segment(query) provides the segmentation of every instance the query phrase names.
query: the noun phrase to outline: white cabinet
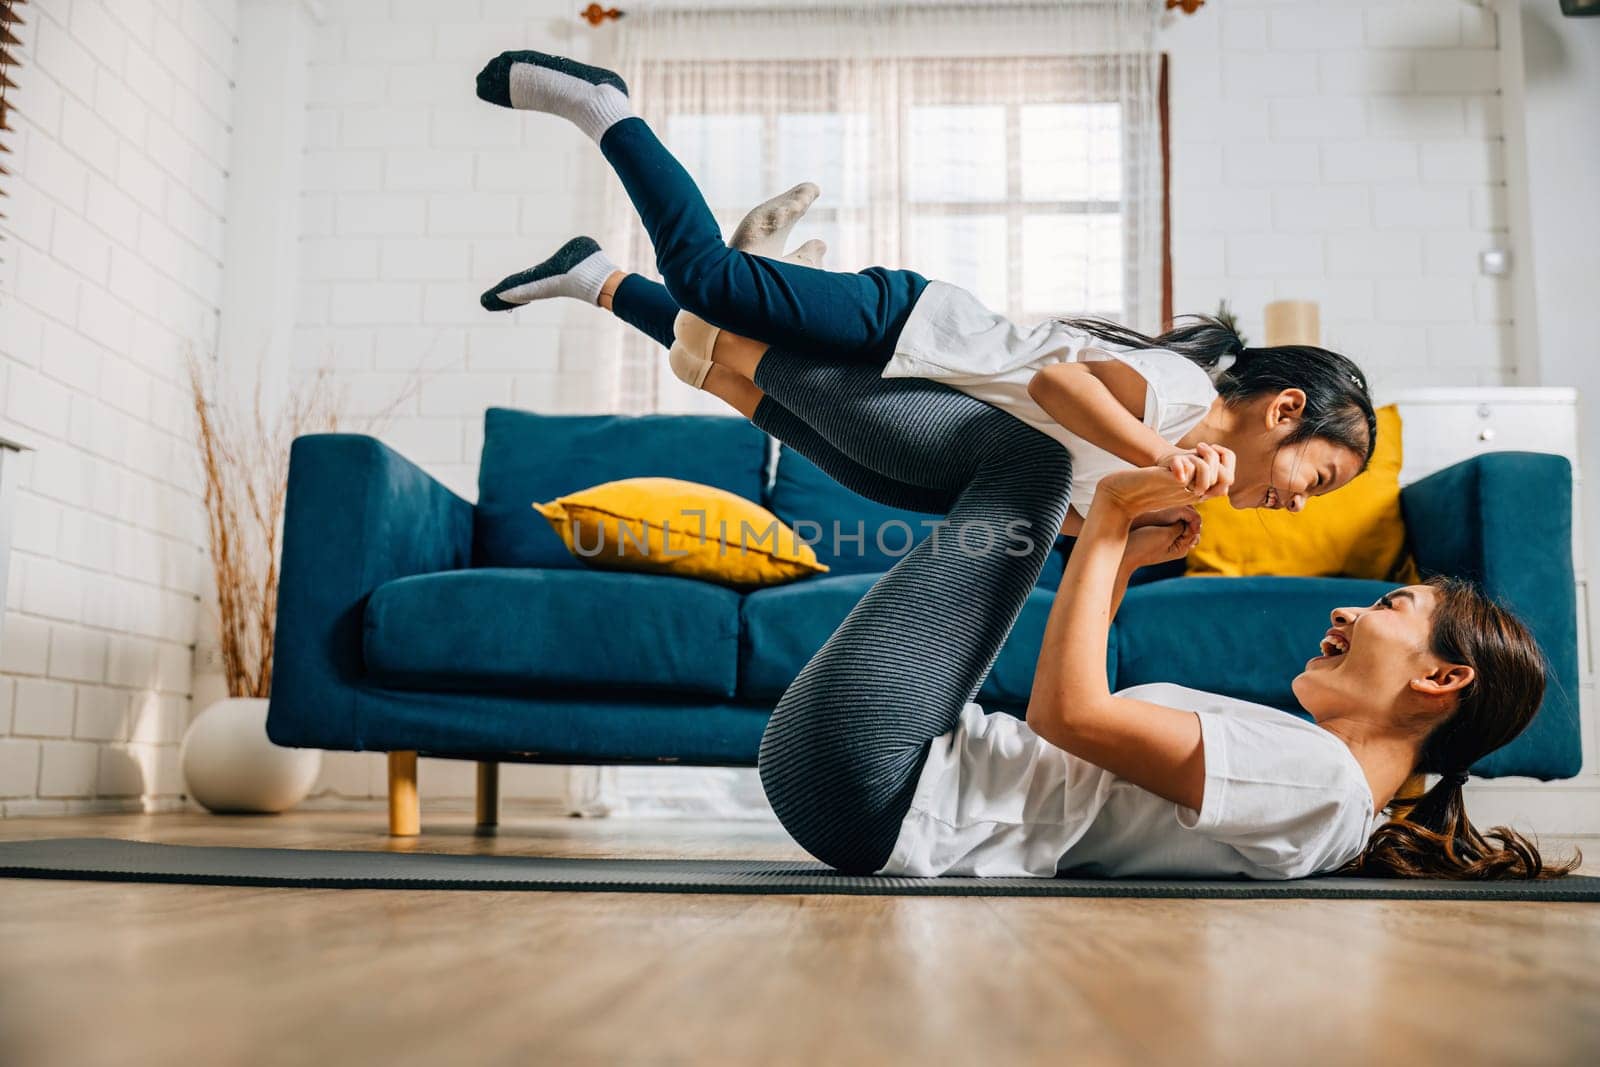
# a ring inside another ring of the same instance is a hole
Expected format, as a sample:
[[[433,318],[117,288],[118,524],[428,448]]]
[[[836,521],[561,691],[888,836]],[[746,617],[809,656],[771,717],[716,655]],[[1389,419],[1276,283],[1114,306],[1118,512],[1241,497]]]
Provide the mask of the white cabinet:
[[[1579,463],[1579,437],[1577,392],[1569,388],[1448,388],[1407,390],[1385,400],[1397,405],[1402,419],[1404,458],[1400,481],[1406,485],[1464,459],[1492,451],[1528,451],[1563,455],[1572,463],[1574,488],[1572,499],[1574,564],[1580,584],[1585,580],[1585,553],[1580,518],[1582,472]]]
[[[1578,462],[1577,391],[1566,388],[1445,388],[1407,390],[1388,400],[1399,407],[1402,420],[1405,452],[1401,483],[1413,481],[1460,460],[1489,451],[1534,451],[1565,455],[1577,471]]]
[[[1536,451],[1567,456],[1573,467],[1572,525],[1579,650],[1579,697],[1584,769],[1577,780],[1561,786],[1537,786],[1517,778],[1485,783],[1476,781],[1469,787],[1469,805],[1479,826],[1503,822],[1519,823],[1525,828],[1588,833],[1597,831],[1595,799],[1600,793],[1600,777],[1596,765],[1600,736],[1596,717],[1594,673],[1584,531],[1581,522],[1582,479],[1578,399],[1576,389],[1551,387],[1427,388],[1402,391],[1382,401],[1396,403],[1402,419],[1404,454],[1401,482],[1406,485],[1459,461],[1491,451]]]

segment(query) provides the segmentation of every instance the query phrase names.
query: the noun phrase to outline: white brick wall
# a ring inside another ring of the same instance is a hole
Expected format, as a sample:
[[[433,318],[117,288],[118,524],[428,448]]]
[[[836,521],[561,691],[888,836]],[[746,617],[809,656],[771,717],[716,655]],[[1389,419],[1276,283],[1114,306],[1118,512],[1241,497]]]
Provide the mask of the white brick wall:
[[[1274,298],[1305,298],[1320,301],[1325,343],[1344,351],[1366,368],[1377,392],[1423,384],[1517,384],[1508,283],[1477,274],[1478,252],[1507,242],[1496,31],[1493,13],[1455,0],[1230,0],[1169,21],[1161,43],[1171,56],[1175,310],[1211,312],[1226,297],[1253,340],[1262,337],[1261,307]]]
[[[184,351],[210,352],[217,321],[235,5],[224,1],[36,0],[25,7],[15,102],[9,233],[0,274],[0,416],[40,447],[22,465],[0,673],[0,813],[11,815],[176,805],[181,791],[176,749],[190,708],[191,653],[205,559],[183,376]]]
[[[424,379],[381,435],[470,500],[474,496],[484,407],[508,403],[539,410],[592,410],[602,405],[583,365],[598,332],[619,328],[601,315],[548,304],[497,317],[482,312],[477,296],[501,277],[539,261],[567,238],[591,228],[600,204],[599,190],[579,190],[572,176],[591,147],[570,129],[485,106],[474,95],[474,76],[481,63],[508,47],[519,46],[584,56],[596,38],[564,0],[489,1],[444,5],[394,0],[334,0],[314,35],[309,93],[308,132],[303,174],[301,283],[293,352],[300,367],[337,367],[356,413],[387,409],[414,369],[422,368]]]

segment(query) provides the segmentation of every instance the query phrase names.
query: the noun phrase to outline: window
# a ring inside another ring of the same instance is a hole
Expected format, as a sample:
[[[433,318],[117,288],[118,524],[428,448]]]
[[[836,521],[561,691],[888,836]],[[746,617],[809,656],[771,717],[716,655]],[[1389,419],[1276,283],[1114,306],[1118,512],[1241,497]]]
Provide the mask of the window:
[[[1123,283],[1141,220],[1124,204],[1125,170],[1139,162],[1127,143],[1146,131],[1124,117],[1114,83],[1081,58],[896,60],[873,65],[879,86],[854,69],[828,76],[826,63],[764,64],[750,70],[730,62],[691,100],[677,100],[656,120],[666,142],[696,177],[726,234],[755,203],[801,180],[816,180],[825,190],[794,239],[824,238],[837,269],[856,269],[874,262],[903,266],[971,289],[995,309],[1024,324],[1057,315],[1092,314],[1134,322],[1131,288]],[[670,99],[674,64],[656,64],[641,99]]]
[[[1123,320],[1123,212],[1120,198],[1122,122],[1118,103],[1011,103],[995,105],[912,106],[908,113],[910,145],[905,193],[911,225],[906,248],[906,260],[979,294],[991,307],[1022,323],[1065,313],[1086,313]]]

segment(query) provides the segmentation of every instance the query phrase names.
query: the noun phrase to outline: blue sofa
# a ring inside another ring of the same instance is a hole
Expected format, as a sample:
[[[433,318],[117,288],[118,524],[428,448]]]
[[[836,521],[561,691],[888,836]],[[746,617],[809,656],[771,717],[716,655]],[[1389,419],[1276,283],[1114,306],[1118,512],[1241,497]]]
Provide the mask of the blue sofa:
[[[291,455],[268,731],[279,745],[390,752],[392,833],[416,833],[415,760],[417,753],[479,761],[479,821],[494,821],[495,770],[501,761],[753,765],[767,714],[788,683],[880,573],[934,517],[884,507],[856,496],[740,418],[705,416],[553,416],[494,408],[487,412],[477,505],[467,502],[379,441],[359,434],[318,434],[297,439]],[[1473,769],[1485,776],[1572,777],[1579,769],[1575,598],[1570,546],[1571,467],[1561,456],[1493,452],[1408,485],[1401,496],[1415,555],[1423,571],[1474,577],[1528,620],[1553,664],[1544,706],[1526,734]],[[1349,579],[1168,577],[1157,573],[1131,588],[1114,627],[1107,667],[1114,688],[1162,680],[1233,694],[1300,714],[1288,684],[1317,646],[1332,606],[1371,602],[1389,583]],[[748,594],[690,579],[591,570],[574,559],[530,504],[615,478],[669,476],[713,485],[759,502],[790,524],[816,522],[824,537],[816,548],[831,573]],[[1069,547],[1062,539],[979,697],[987,707],[1023,712],[1045,622]]]

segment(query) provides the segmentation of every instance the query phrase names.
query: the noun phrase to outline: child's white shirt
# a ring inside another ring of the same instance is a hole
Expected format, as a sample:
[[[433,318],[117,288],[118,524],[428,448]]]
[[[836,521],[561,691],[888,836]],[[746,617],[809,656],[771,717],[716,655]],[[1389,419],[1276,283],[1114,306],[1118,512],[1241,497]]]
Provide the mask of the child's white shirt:
[[[1360,853],[1378,820],[1365,774],[1345,743],[1326,730],[1274,708],[1164,682],[1131,687],[1118,695],[1194,712],[1200,720],[1205,766],[1203,801],[1198,811],[1170,802],[1041,739],[1020,718],[967,704],[954,730],[934,740],[890,858],[880,873],[907,876],[1051,877],[1064,872],[1116,877],[1133,876],[1295,878],[1335,870]]]
[[[930,281],[914,306],[896,342],[896,350],[882,372],[884,377],[917,377],[941,381],[1014,416],[1063,443],[1073,456],[1071,506],[1085,517],[1099,481],[1107,474],[1132,465],[1079,437],[1051,418],[1028,394],[1028,385],[1039,370],[1056,363],[1115,359],[1135,369],[1147,385],[1143,424],[1174,445],[1205,416],[1218,392],[1206,370],[1184,356],[1162,349],[1127,349],[1055,320],[1025,330],[987,308],[971,292],[944,282]]]

